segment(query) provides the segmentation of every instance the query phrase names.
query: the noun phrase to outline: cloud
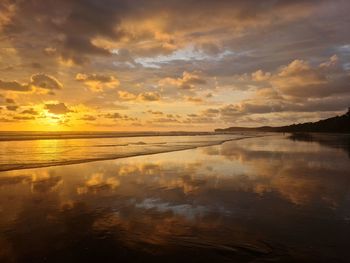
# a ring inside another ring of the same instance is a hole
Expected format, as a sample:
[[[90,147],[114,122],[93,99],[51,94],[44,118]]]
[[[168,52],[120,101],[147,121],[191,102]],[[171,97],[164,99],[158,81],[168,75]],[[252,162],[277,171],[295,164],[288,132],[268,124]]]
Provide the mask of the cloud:
[[[161,99],[161,95],[157,92],[146,91],[138,94],[136,94],[126,91],[118,91],[118,97],[120,100],[127,101],[157,101]]]
[[[13,119],[16,120],[25,120],[23,121],[28,120],[33,120],[36,118],[32,116],[14,116]]]
[[[265,81],[270,79],[271,75],[271,73],[267,72],[266,73],[261,70],[259,70],[253,73],[252,74],[252,79],[255,81]]]
[[[37,31],[43,31],[47,33],[41,41],[55,43],[59,52],[63,58],[70,59],[77,63],[83,63],[91,55],[106,56],[111,54],[108,46],[99,44],[96,39],[100,38],[106,41],[115,42],[125,42],[141,52],[145,49],[149,53],[158,48],[158,53],[164,50],[170,50],[174,45],[171,35],[176,33],[181,35],[192,34],[196,36],[207,35],[213,30],[224,29],[228,32],[254,26],[265,26],[271,23],[280,23],[308,15],[317,6],[307,1],[280,1],[266,0],[263,5],[257,1],[199,1],[150,1],[141,6],[138,1],[122,0],[118,1],[110,0],[101,1],[95,0],[86,1],[78,0],[63,0],[59,2],[42,0],[36,0],[35,4],[21,1],[5,5],[5,10],[12,9],[2,23],[6,33],[13,33],[32,32],[34,36],[39,35]],[[203,49],[215,52],[214,44],[203,44]],[[34,14],[42,19],[32,20]],[[317,1],[318,6],[325,1]],[[143,45],[140,44],[141,40],[146,40]],[[183,17],[180,21],[177,17]]]
[[[123,115],[117,112],[113,112],[115,113],[108,113],[102,116],[106,117],[104,118],[119,119],[123,118]]]
[[[160,111],[148,110],[147,113],[149,113],[153,115],[163,115],[164,113]]]
[[[39,113],[35,110],[32,108],[24,110],[20,113],[24,114],[33,115],[38,115]]]
[[[350,98],[350,91],[347,84],[350,83],[350,76],[342,66],[337,56],[333,56],[324,62],[313,65],[307,61],[303,60],[296,60],[271,72],[265,72],[261,70],[253,72],[250,76],[246,74],[241,76],[250,88],[253,95],[236,103],[228,103],[212,110],[211,116],[214,116],[225,122],[232,123],[238,123],[248,121],[260,121],[271,124],[275,121],[278,115],[285,116],[294,115],[293,121],[299,116],[301,120],[308,116],[312,116],[312,121],[322,117],[324,112],[334,112],[333,115],[344,111],[348,106]],[[286,119],[278,122],[287,124],[292,119]],[[209,110],[202,112],[200,116],[208,116]],[[265,121],[261,120],[265,117]]]
[[[202,114],[188,114],[186,119],[182,122],[184,123],[193,124],[214,124],[212,123],[217,122],[217,119],[213,117],[208,116],[204,116],[203,112]]]
[[[19,107],[16,105],[7,105],[6,108],[7,110],[12,111],[16,111]]]
[[[79,120],[90,121],[95,121],[97,118],[94,116],[85,114],[84,116],[79,119]]]
[[[51,91],[55,90],[59,90],[63,88],[63,86],[57,79],[52,76],[41,73],[37,73],[39,74],[35,74],[30,77],[30,81],[27,83],[21,83],[17,81],[6,81],[0,80],[0,90],[5,90],[19,92],[27,92],[32,91],[33,88],[46,90]]]
[[[241,1],[237,0],[227,1],[187,1],[183,0],[173,1],[149,1],[141,6],[138,0],[91,0],[87,1],[77,0],[48,1],[42,0],[32,1],[6,1],[2,12],[6,18],[2,23],[3,33],[22,58],[33,58],[38,52],[37,47],[42,47],[39,51],[51,54],[51,60],[65,60],[80,65],[90,61],[95,63],[104,59],[106,63],[123,62],[136,66],[134,61],[141,57],[153,58],[162,55],[170,55],[191,45],[198,49],[198,53],[209,54],[216,62],[210,65],[200,65],[204,68],[210,66],[212,71],[218,66],[221,71],[234,70],[251,63],[257,65],[255,56],[247,63],[219,63],[215,57],[222,52],[231,51],[239,52],[254,49],[253,45],[276,46],[276,36],[282,41],[286,40],[288,45],[294,44],[282,32],[290,32],[291,39],[302,48],[320,37],[327,43],[342,40],[343,36],[326,39],[321,31],[338,29],[339,21],[344,18],[338,14],[342,9],[344,14],[349,4],[342,0],[328,1],[323,0],[315,1],[300,0],[296,1],[285,1],[265,0],[263,4],[256,0]],[[280,30],[281,34],[270,35],[271,29]],[[191,66],[198,66],[198,64],[190,59]],[[341,23],[346,31],[347,21]],[[292,30],[303,31],[300,36]],[[176,63],[184,57],[177,57]],[[303,45],[297,41],[308,42]],[[304,20],[312,18],[318,21]],[[298,22],[303,24],[302,30]],[[314,35],[308,34],[312,30]],[[33,19],[34,16],[41,19]]]
[[[0,117],[0,122],[3,122],[6,123],[4,122],[8,123],[15,122],[15,120],[6,118]]]
[[[138,95],[138,99],[142,100],[143,101],[159,101],[161,98],[160,94],[156,92],[143,92]]]
[[[190,73],[185,71],[180,78],[169,78],[169,77],[162,79],[158,82],[159,86],[168,86],[166,85],[175,86],[185,90],[190,90],[194,89],[196,85],[201,85],[206,84],[206,80],[202,77],[201,77],[199,72],[194,72]]]
[[[260,83],[262,82],[266,84],[271,88],[278,92],[283,96],[288,96],[296,98],[321,98],[342,93],[349,93],[350,75],[340,66],[338,57],[334,55],[329,60],[314,67],[304,60],[295,60],[286,66],[282,67],[274,73],[264,72],[260,69],[252,74],[252,80]]]
[[[121,90],[119,91],[118,92],[118,96],[120,100],[129,101],[131,101],[137,99],[137,95],[134,94],[127,91]]]
[[[49,103],[45,104],[45,109],[47,109],[50,113],[57,114],[65,114],[71,112],[71,110],[63,103]]]
[[[16,91],[21,92],[25,92],[30,90],[30,87],[26,84],[22,84],[16,81],[6,81],[0,80],[0,90]]]
[[[104,47],[93,42],[98,36],[107,39],[120,40],[124,35],[123,30],[119,28],[122,14],[126,14],[131,4],[127,1],[121,1],[107,0],[102,2],[95,0],[88,1],[74,0],[64,0],[57,2],[42,0],[36,0],[30,3],[21,2],[11,3],[13,11],[8,17],[7,21],[3,24],[4,32],[20,37],[22,32],[32,32],[30,36],[37,42],[45,43],[57,51],[56,52],[62,59],[72,61],[76,64],[83,64],[89,61],[91,56],[107,56],[112,55],[110,51]],[[34,15],[41,19],[31,19]]]
[[[197,103],[203,103],[203,99],[199,97],[186,97],[186,100],[190,102]]]
[[[274,125],[273,123],[279,115],[283,116],[281,120],[278,120],[280,124],[290,124],[290,122],[295,122],[310,121],[307,119],[311,116],[313,120],[317,120],[321,117],[320,113],[325,112],[345,112],[349,104],[350,96],[342,97],[330,97],[318,99],[314,99],[297,103],[286,100],[273,100],[257,99],[247,100],[234,104],[227,104],[215,109],[213,107],[202,112],[199,116],[206,116],[229,123],[235,123],[237,124],[247,122],[254,123],[259,126],[263,123],[266,125]],[[333,116],[337,113],[332,113],[327,116]]]
[[[57,79],[52,76],[41,73],[37,74],[35,74],[31,76],[30,83],[31,86],[38,88],[49,90],[58,90],[63,88],[63,86]]]
[[[100,92],[107,88],[109,89],[113,89],[119,86],[120,83],[118,79],[113,76],[106,75],[100,74],[88,74],[78,73],[75,78],[78,81],[82,82],[88,86],[91,90],[96,92]]]
[[[151,121],[155,122],[160,123],[181,123],[181,116],[173,114],[166,114],[166,116],[158,118],[155,118]]]
[[[117,120],[132,121],[136,121],[139,119],[131,117],[127,115],[123,115],[117,112],[112,112],[114,113],[107,113],[102,116],[105,118]]]
[[[220,117],[220,109],[209,108],[199,112],[196,114],[192,113],[187,115],[186,119],[183,121],[184,123],[195,124],[214,124],[222,122],[221,118]]]
[[[14,99],[8,98],[6,98],[5,101],[6,103],[13,104],[15,103]]]
[[[164,117],[177,102],[176,112],[184,116],[181,122],[196,123],[211,123],[211,127],[219,123],[245,120],[249,117],[253,120],[267,120],[288,115],[307,114],[313,118],[341,110],[349,98],[347,83],[349,83],[350,55],[348,46],[350,42],[348,13],[350,2],[341,0],[327,1],[288,0],[284,1],[267,0],[197,1],[190,0],[166,1],[151,0],[142,4],[137,0],[70,0],[52,1],[42,0],[20,1],[5,0],[0,2],[0,32],[3,42],[0,51],[0,90],[3,95],[3,114],[7,114],[5,98],[12,98],[21,103],[24,109],[46,100],[45,94],[57,93],[58,100],[70,105],[84,103],[100,112],[119,111],[121,106],[128,105],[119,113],[134,114],[147,112],[149,102],[156,101],[154,112],[159,111],[166,114],[145,114],[145,126],[149,118]],[[218,112],[204,111],[207,107]],[[85,119],[84,113],[76,117]],[[101,93],[86,92],[90,89]],[[187,123],[181,127],[191,127]],[[328,59],[333,54],[338,55]]]

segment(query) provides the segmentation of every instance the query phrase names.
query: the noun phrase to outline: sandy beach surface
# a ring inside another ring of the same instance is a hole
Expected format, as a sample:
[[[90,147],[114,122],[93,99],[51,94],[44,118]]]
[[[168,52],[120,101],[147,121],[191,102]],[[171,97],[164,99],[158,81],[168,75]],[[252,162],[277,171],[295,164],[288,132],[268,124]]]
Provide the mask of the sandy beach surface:
[[[99,139],[98,144],[104,146],[79,152],[78,147],[87,142],[82,140],[73,147],[68,141],[56,142],[56,157],[52,151],[53,141],[39,141],[41,146],[51,149],[48,158],[32,155],[31,163],[67,159],[67,157],[109,155],[114,147],[126,147],[119,145],[145,142],[148,150],[163,147],[165,143],[173,143],[171,147],[181,147],[176,151],[118,159],[32,169],[17,169],[0,172],[0,262],[179,262],[183,261],[202,262],[349,262],[350,213],[350,153],[348,144],[336,138],[304,141],[281,135],[254,138],[222,137],[204,141],[197,136],[195,140],[163,139],[136,139],[120,142],[118,146],[112,146],[111,139]],[[3,157],[8,153],[2,148],[2,165],[10,164],[11,158],[17,158],[20,164],[18,155]],[[132,145],[138,152],[142,143]],[[22,147],[31,145],[22,143]],[[71,149],[70,153],[63,150]]]

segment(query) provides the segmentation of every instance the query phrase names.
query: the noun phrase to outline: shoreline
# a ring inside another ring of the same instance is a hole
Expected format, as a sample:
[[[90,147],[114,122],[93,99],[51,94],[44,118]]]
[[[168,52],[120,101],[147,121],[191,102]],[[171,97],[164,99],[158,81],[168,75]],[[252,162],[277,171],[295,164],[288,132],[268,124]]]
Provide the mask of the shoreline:
[[[196,136],[215,135],[224,134],[226,133],[208,132],[188,132],[182,131],[180,132],[51,132],[53,133],[47,132],[0,132],[0,142],[13,141],[20,141],[43,140],[59,140],[82,139],[88,139],[111,138],[124,138],[131,137],[129,138],[142,137],[156,137],[179,136]],[[230,134],[236,134],[235,132]],[[241,133],[240,131],[236,133]]]
[[[79,164],[101,161],[115,160],[119,159],[135,157],[142,156],[153,155],[157,154],[174,152],[188,150],[205,147],[220,145],[227,142],[246,139],[264,137],[271,136],[273,135],[258,135],[254,136],[250,136],[238,138],[234,138],[220,141],[216,142],[209,142],[203,145],[179,146],[175,150],[174,148],[170,149],[159,150],[144,152],[132,153],[123,155],[107,157],[103,157],[87,159],[67,161],[56,162],[46,163],[18,165],[10,166],[12,165],[6,165],[0,166],[0,173],[12,171],[21,170],[41,168],[57,166],[61,166]]]

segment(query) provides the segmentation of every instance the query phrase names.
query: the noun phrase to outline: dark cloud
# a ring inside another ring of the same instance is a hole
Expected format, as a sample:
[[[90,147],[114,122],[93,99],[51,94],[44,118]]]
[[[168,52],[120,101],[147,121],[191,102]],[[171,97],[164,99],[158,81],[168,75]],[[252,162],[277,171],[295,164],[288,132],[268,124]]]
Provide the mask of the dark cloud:
[[[26,84],[22,84],[16,81],[6,81],[0,80],[0,89],[2,90],[17,91],[21,92],[25,91],[29,91],[30,89],[30,87]]]
[[[75,80],[78,81],[82,82],[86,85],[93,91],[99,92],[104,90],[106,88],[114,89],[114,88],[118,87],[120,83],[118,79],[116,77],[108,75],[102,74],[89,74],[79,73],[75,76]]]
[[[117,120],[133,121],[137,121],[139,119],[131,117],[127,115],[123,115],[117,112],[112,112],[114,113],[107,113],[103,115],[101,115],[105,118]]]
[[[143,92],[145,93],[140,93],[138,96],[138,98],[144,101],[157,101],[161,99],[161,97],[159,93],[155,92]]]
[[[36,74],[31,76],[31,80],[30,84],[33,86],[38,87],[43,89],[52,90],[57,90],[62,89],[63,85],[55,78],[51,76],[45,74],[39,73],[41,74]]]
[[[108,113],[102,116],[106,117],[104,118],[119,119],[123,118],[123,115],[117,112],[113,112],[115,113]]]
[[[8,10],[11,3],[13,12],[6,12],[8,18],[3,23],[5,33],[17,39],[18,35],[30,32],[39,40],[46,41],[53,44],[63,58],[70,59],[79,64],[86,62],[91,55],[103,56],[110,55],[110,51],[102,45],[97,44],[94,40],[100,38],[115,41],[126,39],[133,43],[143,40],[157,40],[152,31],[134,32],[125,27],[123,22],[132,20],[139,23],[146,19],[162,18],[162,13],[167,15],[161,30],[170,34],[179,31],[189,32],[193,34],[203,35],[207,27],[210,32],[217,27],[238,28],[244,26],[263,25],[274,19],[274,23],[292,19],[292,13],[297,16],[313,9],[325,1],[283,1],[267,0],[263,2],[254,0],[248,1],[208,1],[189,1],[181,0],[175,1],[171,0],[167,1],[152,0],[145,3],[138,0],[70,0],[55,1],[51,0],[33,0],[31,1],[6,1],[3,5],[3,10]],[[147,48],[151,51],[155,48],[161,52],[166,49],[173,50],[169,47],[174,42],[170,39],[167,45],[155,44]],[[210,53],[216,54],[218,48],[213,43],[205,43],[200,46]],[[143,52],[135,50],[137,54]],[[34,15],[38,19],[32,19]]]
[[[101,1],[91,0],[87,1],[81,0],[76,0],[74,1],[68,1],[70,5],[70,12],[62,22],[57,25],[58,30],[65,35],[64,44],[64,56],[75,57],[74,53],[85,54],[108,55],[109,51],[103,48],[97,46],[92,43],[93,37],[101,36],[113,39],[118,39],[124,34],[116,26],[120,21],[121,14],[127,10],[128,1],[117,1],[109,0]]]
[[[56,44],[62,57],[66,59],[71,59],[75,62],[81,64],[87,60],[86,55],[110,55],[109,51],[104,48],[96,46],[93,42],[94,38],[99,36],[116,39],[120,38],[124,34],[115,26],[119,23],[121,14],[125,12],[129,1],[122,1],[106,0],[102,1],[92,0],[64,0],[59,2],[51,0],[34,0],[32,1],[17,1],[13,3],[15,11],[4,26],[4,31],[12,35],[19,35],[24,32],[32,31],[35,36],[43,36],[45,40],[50,40],[52,44]],[[32,20],[33,15],[38,19]],[[47,31],[46,37],[42,34]]]
[[[301,114],[311,113],[334,112],[345,112],[349,104],[350,96],[346,96],[344,97],[331,97],[320,99],[315,99],[297,103],[284,100],[277,100],[273,101],[265,100],[249,100],[234,104],[229,104],[216,109],[210,109],[211,114],[208,110],[202,112],[200,116],[217,117],[226,122],[232,122],[237,123],[248,116],[254,115],[257,120],[257,115],[262,116],[265,114],[273,114],[286,113],[289,115],[295,116],[295,120]],[[273,120],[271,117],[265,119],[264,123],[272,124]],[[286,118],[285,121],[289,121]]]
[[[37,62],[33,62],[29,65],[33,68],[36,69],[41,69],[42,67],[43,66],[39,63]]]
[[[33,115],[38,115],[39,113],[35,110],[32,108],[24,110],[20,113],[24,114]]]
[[[16,120],[33,120],[36,118],[32,116],[14,116],[13,119]]]
[[[15,122],[15,120],[6,118],[0,117],[0,122],[8,123]]]
[[[20,83],[17,81],[6,81],[0,80],[0,89],[4,90],[20,92],[26,92],[31,91],[33,87],[48,90],[58,90],[63,88],[63,86],[57,79],[52,76],[41,73],[37,74],[35,74],[31,76],[30,81],[27,83]]]
[[[16,105],[7,105],[6,108],[7,110],[12,111],[16,111],[19,107]]]
[[[89,121],[95,121],[97,118],[95,116],[89,115],[84,115],[84,116],[80,118],[80,120]]]
[[[156,118],[152,120],[153,122],[162,123],[180,123],[180,120],[176,118],[172,117],[163,117],[161,118]]]
[[[47,109],[50,113],[57,114],[65,114],[71,112],[71,110],[63,103],[47,103],[49,104],[45,104],[45,109]]]
[[[154,115],[163,115],[164,113],[160,111],[149,110],[146,112]]]
[[[6,103],[13,104],[15,103],[14,99],[8,98],[6,98],[5,101]]]
[[[76,76],[76,80],[79,81],[87,82],[91,81],[95,81],[103,83],[107,83],[112,82],[115,80],[115,77],[106,75],[98,74],[88,74],[78,73]]]

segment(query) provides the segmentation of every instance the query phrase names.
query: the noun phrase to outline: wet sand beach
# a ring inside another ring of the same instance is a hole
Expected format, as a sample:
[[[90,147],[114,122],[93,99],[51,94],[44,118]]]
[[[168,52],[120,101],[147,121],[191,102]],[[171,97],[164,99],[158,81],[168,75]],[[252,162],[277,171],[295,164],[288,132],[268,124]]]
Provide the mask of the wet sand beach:
[[[282,135],[269,136],[227,141],[219,144],[165,153],[69,165],[7,171],[0,172],[0,262],[182,262],[349,262],[350,213],[350,163],[348,147],[339,147],[342,143],[326,143],[293,139]],[[100,140],[100,144],[107,145],[106,141]]]

